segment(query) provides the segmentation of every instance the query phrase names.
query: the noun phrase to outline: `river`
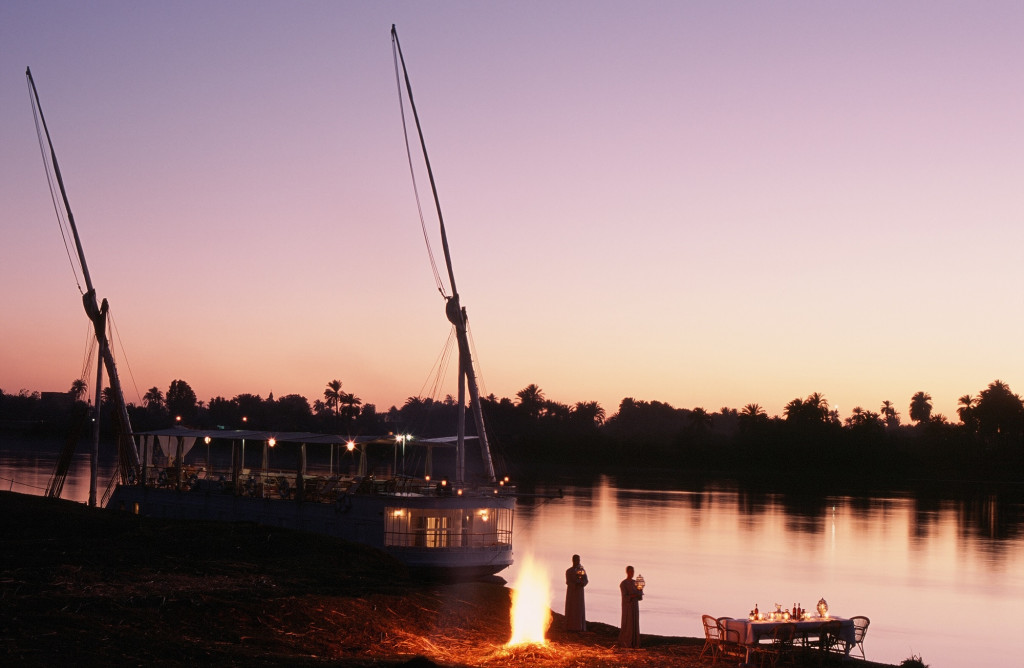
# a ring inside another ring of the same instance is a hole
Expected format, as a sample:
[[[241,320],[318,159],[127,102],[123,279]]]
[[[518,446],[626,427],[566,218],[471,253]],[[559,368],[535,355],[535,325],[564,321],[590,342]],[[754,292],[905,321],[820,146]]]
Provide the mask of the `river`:
[[[728,484],[702,484],[700,489],[639,488],[603,478],[585,487],[564,487],[564,499],[520,505],[516,515],[515,551],[518,564],[503,575],[514,584],[518,567],[528,554],[547,571],[551,585],[551,607],[558,612],[564,608],[564,575],[574,553],[580,554],[590,581],[585,594],[588,619],[619,625],[619,586],[627,563],[646,579],[645,597],[641,604],[642,633],[703,637],[701,615],[744,616],[757,604],[761,611],[798,604],[812,611],[820,598],[826,598],[831,613],[845,617],[864,615],[871,620],[864,645],[868,659],[897,664],[914,654],[935,668],[986,665],[1015,665],[1020,652],[1011,643],[1024,616],[1024,509],[1018,492],[1011,502],[994,493],[956,498],[916,498],[910,495],[816,496],[749,492]]]
[[[529,557],[549,575],[552,609],[563,610],[565,573],[573,553],[579,553],[590,577],[586,595],[587,619],[619,625],[619,584],[629,563],[648,583],[641,606],[641,630],[645,633],[702,637],[701,614],[744,616],[757,604],[761,611],[798,604],[809,610],[823,597],[834,615],[865,615],[871,620],[864,646],[868,659],[895,664],[915,654],[934,668],[1015,665],[1019,651],[1011,644],[1024,617],[1024,505],[1021,490],[940,492],[925,497],[908,494],[801,494],[752,491],[724,482],[682,486],[662,481],[626,482],[605,477],[585,486],[562,485],[563,499],[523,499],[516,510],[514,546],[517,564],[501,575],[513,584],[523,562]],[[53,467],[57,447],[11,448],[0,438],[0,489],[42,495]],[[88,496],[87,455],[80,453],[65,486],[63,497],[84,502]],[[105,463],[99,480],[109,479],[112,462]]]

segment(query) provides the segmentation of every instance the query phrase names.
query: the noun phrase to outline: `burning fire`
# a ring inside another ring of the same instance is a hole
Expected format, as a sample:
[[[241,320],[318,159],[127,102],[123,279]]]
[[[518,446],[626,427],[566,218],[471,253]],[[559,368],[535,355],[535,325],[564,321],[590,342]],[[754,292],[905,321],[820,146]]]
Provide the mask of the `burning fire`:
[[[545,634],[551,622],[551,612],[549,604],[550,593],[547,578],[542,570],[534,564],[530,556],[523,558],[522,567],[512,590],[511,623],[512,636],[506,646],[532,643],[546,645]]]

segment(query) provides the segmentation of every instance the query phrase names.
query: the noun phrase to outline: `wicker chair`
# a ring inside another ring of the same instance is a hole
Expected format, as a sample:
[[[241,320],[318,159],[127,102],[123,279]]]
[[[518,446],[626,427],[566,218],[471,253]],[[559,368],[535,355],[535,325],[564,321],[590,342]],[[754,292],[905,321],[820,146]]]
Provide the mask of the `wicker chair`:
[[[740,664],[746,663],[750,648],[745,644],[739,630],[726,628],[723,623],[719,619],[719,627],[721,632],[722,640],[720,647],[720,656],[729,658]]]
[[[864,616],[855,616],[850,619],[854,623],[855,635],[855,641],[852,643],[843,642],[845,654],[849,654],[853,648],[859,649],[862,659],[866,659],[863,643],[868,627],[870,623],[870,619]]]
[[[770,637],[770,643],[760,644],[754,648],[753,653],[759,660],[760,666],[764,666],[766,662],[773,668],[778,665],[780,661],[794,660],[794,647],[793,643],[795,632],[795,626],[791,624],[779,624],[773,631]]]
[[[706,614],[701,616],[705,634],[705,643],[698,658],[701,659],[710,651],[713,665],[717,660],[721,653],[722,634],[720,626],[716,618]]]
[[[825,622],[820,628],[819,635],[819,647],[823,652],[830,653],[846,653],[846,649],[844,641],[840,638],[841,628],[841,623],[838,621]]]

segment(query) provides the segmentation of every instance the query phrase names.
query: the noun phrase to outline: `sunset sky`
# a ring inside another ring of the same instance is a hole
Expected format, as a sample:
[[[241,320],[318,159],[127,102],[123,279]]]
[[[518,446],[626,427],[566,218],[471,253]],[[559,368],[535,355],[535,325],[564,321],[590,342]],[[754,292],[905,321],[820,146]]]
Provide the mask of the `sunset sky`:
[[[789,400],[820,391],[842,415],[893,400],[906,422],[913,392],[931,393],[935,410],[955,420],[956,399],[999,379],[1024,392],[1024,4],[1017,2],[358,2],[61,2],[4,0],[0,10],[0,390],[64,391],[81,374],[89,329],[46,185],[24,73],[31,66],[99,296],[111,302],[127,399],[184,378],[202,400],[247,392],[320,398],[329,379],[382,410],[423,392],[450,330],[428,264],[405,153],[389,30],[397,24],[444,209],[462,303],[467,307],[486,394],[511,397],[531,382],[559,402],[598,401],[611,415],[625,396],[711,410],[755,403],[778,415]],[[430,214],[429,186],[419,181],[425,211]],[[432,217],[433,253],[442,255]],[[445,392],[456,392],[453,365]]]

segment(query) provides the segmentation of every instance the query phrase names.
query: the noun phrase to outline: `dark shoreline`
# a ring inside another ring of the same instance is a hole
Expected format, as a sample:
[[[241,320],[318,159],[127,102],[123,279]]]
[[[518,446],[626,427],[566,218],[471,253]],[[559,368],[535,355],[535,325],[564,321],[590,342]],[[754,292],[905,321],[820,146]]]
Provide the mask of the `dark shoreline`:
[[[0,651],[0,664],[21,666],[98,665],[358,666],[577,665],[581,657],[588,665],[695,666],[704,639],[643,635],[641,651],[615,649],[616,628],[594,622],[586,634],[564,634],[557,613],[548,634],[549,645],[519,652],[501,647],[510,635],[509,617],[510,591],[501,580],[460,584],[422,583],[411,580],[403,567],[379,551],[321,536],[253,525],[141,518],[71,502],[0,491]]]

